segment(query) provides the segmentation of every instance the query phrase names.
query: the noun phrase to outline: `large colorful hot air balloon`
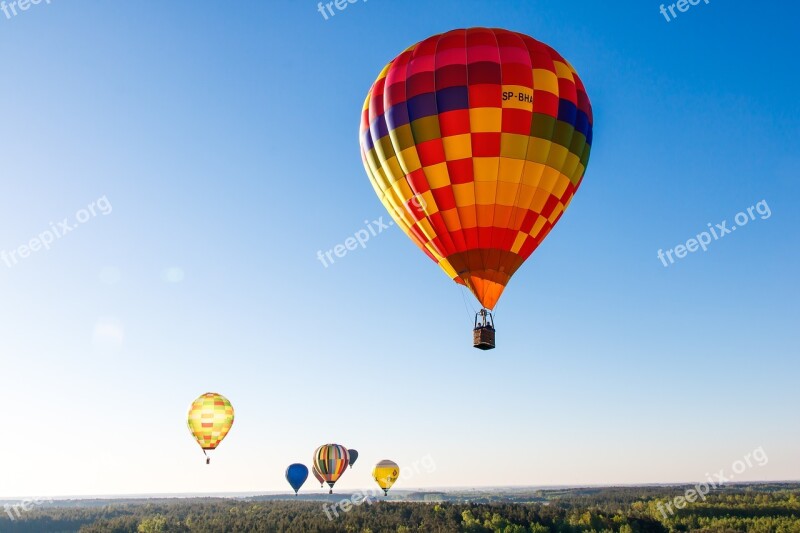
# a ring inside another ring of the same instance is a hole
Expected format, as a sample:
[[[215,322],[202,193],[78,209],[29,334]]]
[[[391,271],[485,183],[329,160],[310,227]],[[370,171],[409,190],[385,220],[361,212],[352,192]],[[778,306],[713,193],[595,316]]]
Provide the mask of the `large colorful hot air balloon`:
[[[190,407],[188,415],[188,427],[206,455],[206,464],[210,463],[209,452],[215,449],[228,433],[234,421],[234,410],[228,399],[218,393],[206,393],[197,398]]]
[[[357,461],[358,457],[358,451],[354,449],[348,449],[349,463],[351,469],[355,462]]]
[[[363,110],[360,131],[361,157],[374,189],[397,225],[456,282],[469,288],[484,308],[475,319],[475,346],[490,350],[494,345],[494,328],[491,313],[510,279],[554,227],[577,191],[587,166],[592,140],[592,111],[587,93],[574,68],[554,49],[526,35],[501,29],[476,28],[455,30],[428,38],[406,49],[383,69],[368,93]]]
[[[388,491],[394,483],[399,478],[400,468],[396,463],[390,460],[383,460],[376,464],[372,472],[373,477],[385,494],[388,495]]]
[[[332,489],[335,483],[346,469],[349,462],[349,456],[346,448],[338,444],[326,444],[316,449],[313,458],[313,463],[321,476],[328,484],[330,488],[329,494],[332,494]]]
[[[308,469],[304,464],[295,463],[287,467],[285,474],[287,480],[297,495],[299,490],[308,478]]]
[[[312,472],[314,476],[320,483],[321,487],[323,487],[325,482],[324,478],[322,476],[317,470],[316,466],[312,464]]]

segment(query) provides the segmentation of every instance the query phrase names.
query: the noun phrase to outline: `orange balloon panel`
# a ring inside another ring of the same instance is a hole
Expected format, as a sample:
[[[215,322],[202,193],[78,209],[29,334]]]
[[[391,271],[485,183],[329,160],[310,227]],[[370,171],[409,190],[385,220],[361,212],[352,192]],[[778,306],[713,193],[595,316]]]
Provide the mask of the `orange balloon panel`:
[[[385,67],[367,95],[362,115],[360,138],[362,160],[377,195],[400,228],[455,281],[468,286],[484,307],[492,310],[513,274],[538,246],[560,218],[580,184],[588,161],[592,139],[592,110],[583,85],[572,66],[553,49],[525,35],[500,29],[475,28],[450,31],[427,39],[405,50]]]

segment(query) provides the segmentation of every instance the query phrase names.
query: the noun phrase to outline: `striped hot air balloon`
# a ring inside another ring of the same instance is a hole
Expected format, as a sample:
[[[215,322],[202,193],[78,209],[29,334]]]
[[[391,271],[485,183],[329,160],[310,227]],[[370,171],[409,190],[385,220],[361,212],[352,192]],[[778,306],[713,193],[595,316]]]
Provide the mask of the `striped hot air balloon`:
[[[215,449],[228,433],[232,426],[234,419],[234,410],[228,399],[218,393],[206,393],[197,398],[190,407],[188,415],[188,427],[207,457],[206,464],[210,462],[209,452]]]
[[[360,131],[361,156],[367,173],[379,198],[399,227],[456,282],[467,286],[486,310],[492,310],[515,272],[551,231],[576,193],[587,167],[592,141],[592,110],[584,86],[573,67],[554,49],[526,35],[501,29],[476,28],[455,30],[436,35],[411,46],[386,65],[370,89],[363,108]]]
[[[320,475],[328,484],[330,488],[329,493],[332,493],[332,488],[346,469],[349,463],[349,456],[347,448],[338,444],[326,444],[316,449],[313,458],[313,464]]]

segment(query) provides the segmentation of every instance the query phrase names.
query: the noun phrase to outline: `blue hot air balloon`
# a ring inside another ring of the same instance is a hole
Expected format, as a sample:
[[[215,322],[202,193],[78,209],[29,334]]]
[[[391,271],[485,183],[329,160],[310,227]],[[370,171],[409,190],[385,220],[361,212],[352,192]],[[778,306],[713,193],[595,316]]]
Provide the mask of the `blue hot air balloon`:
[[[286,468],[285,477],[294,490],[296,494],[305,482],[307,480],[309,472],[307,467],[303,464],[295,463]]]

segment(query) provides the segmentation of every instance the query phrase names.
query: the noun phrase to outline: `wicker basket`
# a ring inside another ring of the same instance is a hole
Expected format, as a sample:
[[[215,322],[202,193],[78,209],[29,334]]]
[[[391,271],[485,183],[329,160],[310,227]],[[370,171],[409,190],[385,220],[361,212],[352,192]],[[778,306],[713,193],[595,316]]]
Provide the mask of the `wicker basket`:
[[[483,350],[489,350],[495,348],[495,329],[488,327],[478,327],[473,330],[473,343],[474,347]]]

